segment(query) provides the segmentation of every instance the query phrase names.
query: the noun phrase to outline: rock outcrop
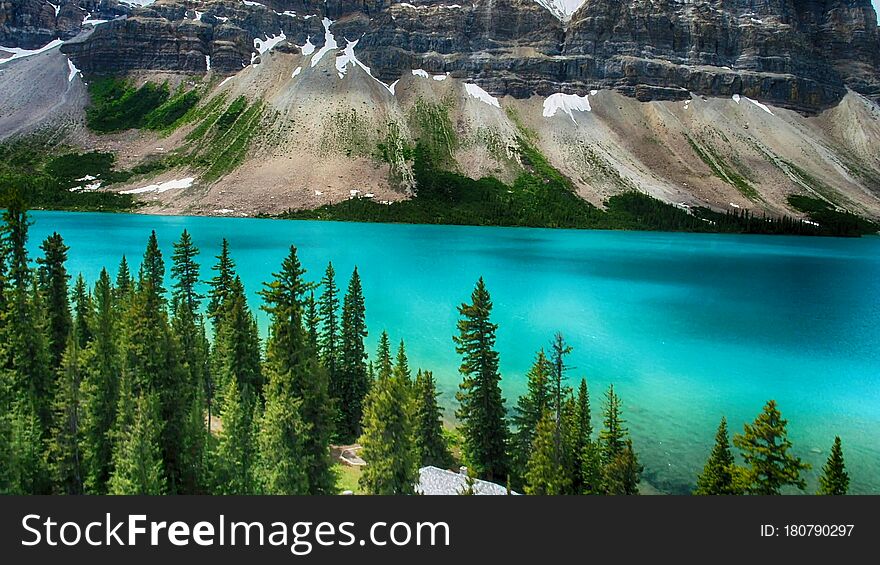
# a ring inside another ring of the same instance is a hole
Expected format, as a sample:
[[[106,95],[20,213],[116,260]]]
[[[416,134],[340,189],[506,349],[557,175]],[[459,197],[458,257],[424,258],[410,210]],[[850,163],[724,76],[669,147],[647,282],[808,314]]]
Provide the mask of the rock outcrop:
[[[190,73],[206,72],[209,60],[213,71],[231,75],[257,59],[260,43],[283,33],[287,45],[324,45],[323,18],[332,20],[332,31],[337,40],[358,40],[358,57],[388,84],[413,69],[450,73],[456,77],[473,81],[494,95],[511,95],[518,98],[559,92],[582,94],[594,89],[612,89],[640,100],[687,99],[691,92],[713,96],[743,95],[810,114],[839,102],[849,88],[874,100],[880,99],[880,40],[876,15],[869,0],[586,0],[572,15],[533,0],[474,0],[462,5],[450,0],[415,0],[406,3],[378,0],[267,0],[261,3],[241,0],[161,0],[146,6],[121,6],[112,1],[62,0],[58,12],[47,0],[0,0],[0,44],[29,47],[56,37],[68,38],[78,31],[84,13],[123,17],[96,27],[92,33],[81,35],[61,48],[87,73],[116,73],[138,70],[163,70]]]

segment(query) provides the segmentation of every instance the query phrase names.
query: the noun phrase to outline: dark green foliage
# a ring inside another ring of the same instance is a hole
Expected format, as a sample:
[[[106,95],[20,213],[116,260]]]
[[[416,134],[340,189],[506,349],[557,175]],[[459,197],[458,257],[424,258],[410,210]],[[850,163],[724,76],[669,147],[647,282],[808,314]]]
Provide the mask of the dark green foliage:
[[[603,427],[598,438],[604,464],[608,465],[624,451],[629,430],[624,426],[625,422],[621,415],[621,400],[615,393],[612,383],[606,393],[606,400],[603,413]]]
[[[233,495],[244,495],[258,493],[256,473],[257,444],[255,413],[258,403],[251,390],[247,387],[242,394],[236,379],[229,379],[223,395],[223,402],[220,413],[223,425],[218,435],[218,441],[214,458],[213,481],[216,494]]]
[[[207,307],[207,314],[213,323],[216,332],[219,324],[218,319],[223,316],[225,306],[232,289],[233,282],[235,278],[235,265],[230,255],[228,239],[223,238],[221,246],[221,251],[220,255],[216,256],[217,262],[211,269],[217,273],[209,282],[209,290],[208,294],[209,300]]]
[[[93,335],[92,330],[90,326],[92,317],[92,297],[86,285],[84,277],[80,273],[77,277],[74,287],[72,299],[73,305],[73,322],[77,329],[80,348],[85,348],[92,339]]]
[[[185,115],[198,104],[200,97],[199,91],[191,90],[176,94],[154,109],[144,117],[143,127],[147,129],[162,131],[173,130],[176,125],[181,122]]]
[[[527,393],[518,399],[512,418],[514,429],[511,435],[511,442],[515,474],[521,479],[525,477],[538,424],[545,411],[549,410],[552,398],[550,383],[551,365],[542,348],[537,354],[535,361],[527,375]]]
[[[341,352],[339,310],[339,290],[335,281],[335,273],[332,263],[328,263],[324,276],[321,281],[322,292],[318,304],[318,312],[320,323],[320,329],[318,333],[318,344],[321,362],[328,374],[330,396],[338,405],[341,395],[341,389],[339,365]]]
[[[639,494],[638,486],[643,469],[633,449],[631,440],[627,439],[621,451],[604,467],[604,483],[605,493],[609,495],[635,495]]]
[[[43,424],[36,408],[29,399],[25,398],[15,403],[12,414],[11,437],[11,462],[10,492],[14,494],[49,494],[51,490],[50,475],[50,470],[47,458],[47,441],[44,437]]]
[[[840,437],[836,436],[828,458],[822,469],[822,473],[819,480],[819,489],[817,494],[824,495],[846,495],[848,491],[850,479],[845,466]]]
[[[819,224],[818,231],[823,235],[855,237],[863,235],[876,234],[880,229],[880,225],[846,211],[838,211],[829,203],[821,199],[798,195],[790,195],[787,202],[794,208],[805,213],[815,222]]]
[[[734,435],[733,444],[740,449],[746,465],[745,476],[747,492],[760,495],[780,495],[783,487],[792,486],[805,489],[805,481],[801,476],[802,471],[808,470],[810,466],[791,453],[792,444],[787,435],[787,421],[783,419],[774,400],[770,400],[752,424],[745,424],[743,433]]]
[[[266,366],[269,378],[266,396],[266,411],[263,422],[284,426],[278,430],[261,430],[261,437],[272,437],[272,442],[260,444],[267,445],[292,437],[295,427],[289,417],[289,404],[292,399],[298,399],[298,417],[306,425],[299,439],[305,456],[292,464],[303,465],[310,494],[327,494],[335,490],[335,477],[331,468],[329,446],[333,431],[334,410],[329,396],[327,371],[319,364],[315,350],[310,346],[304,323],[305,294],[311,287],[303,278],[305,272],[298,258],[296,248],[291,245],[290,252],[283,262],[281,269],[261,293],[265,303],[263,307],[272,317],[267,348]]]
[[[419,466],[434,466],[442,468],[449,468],[452,464],[452,458],[443,434],[442,413],[437,401],[438,395],[431,371],[419,371],[415,382],[414,393],[414,411],[415,445],[418,455]]]
[[[289,495],[301,495],[313,493],[308,469],[306,464],[312,457],[304,443],[307,427],[300,416],[301,399],[291,400],[269,392],[266,401],[264,411],[260,419],[258,437],[258,462],[255,474],[262,494]]]
[[[535,431],[535,435],[526,473],[526,493],[533,495],[557,495],[564,494],[569,487],[567,470],[563,466],[557,454],[557,427],[553,412],[549,409],[544,411]]]
[[[114,306],[113,290],[107,271],[102,269],[94,294],[94,310],[89,324],[95,335],[84,353],[84,375],[81,388],[83,411],[81,428],[85,469],[85,491],[92,494],[104,494],[110,475],[112,455],[111,433],[116,416],[119,370],[121,362],[117,337],[119,325]]]
[[[339,417],[337,427],[337,435],[342,442],[353,441],[361,434],[361,422],[363,414],[363,404],[371,383],[366,364],[367,355],[364,340],[368,337],[365,316],[365,303],[359,274],[356,267],[353,272],[343,301],[341,325],[341,352],[339,372],[338,405]]]
[[[83,371],[81,351],[76,327],[69,335],[59,372],[59,380],[54,403],[55,416],[51,447],[49,451],[55,489],[58,494],[83,494],[86,470],[83,451],[82,420],[83,413],[82,396],[80,392]]]
[[[359,481],[360,487],[371,494],[389,495],[412,494],[418,475],[417,453],[413,441],[413,426],[410,405],[409,385],[404,379],[404,372],[395,370],[391,363],[390,348],[387,333],[383,332],[378,350],[379,368],[378,377],[364,401],[363,432],[359,442],[362,446],[361,457],[368,463]]]
[[[215,378],[211,380],[225,391],[231,380],[236,381],[239,393],[249,398],[257,398],[262,394],[264,381],[260,353],[260,341],[255,317],[249,308],[240,278],[235,276],[224,310],[222,321],[215,331],[214,366]]]
[[[86,121],[89,128],[98,132],[107,133],[143,127],[148,123],[150,114],[162,106],[170,96],[167,84],[159,85],[148,82],[138,88],[129,82],[113,78],[97,78],[88,82],[91,104],[86,111]]]
[[[234,100],[218,118],[215,126],[219,132],[224,132],[230,129],[235,122],[244,112],[248,105],[247,100],[244,96],[240,96]]]
[[[152,394],[139,395],[133,406],[129,402],[128,407],[134,410],[130,416],[124,416],[122,420],[130,420],[129,424],[122,429],[114,454],[114,469],[108,485],[108,494],[123,495],[159,495],[167,492],[160,447],[159,401]]]
[[[71,277],[67,272],[65,264],[69,247],[65,245],[61,236],[56,231],[42,243],[40,248],[45,254],[37,259],[39,266],[38,273],[39,289],[42,294],[47,313],[49,324],[49,332],[48,341],[50,361],[50,366],[54,371],[59,368],[67,343],[72,324],[68,292],[68,281]]]
[[[457,308],[461,317],[457,325],[460,334],[453,337],[457,352],[462,356],[462,363],[459,370],[463,378],[457,397],[460,405],[457,416],[461,422],[465,458],[476,475],[491,480],[506,480],[510,467],[507,454],[508,430],[505,418],[506,412],[500,386],[501,376],[498,369],[499,359],[498,352],[494,349],[497,325],[491,322],[492,301],[484,282],[480,277],[471,296],[471,304],[463,303]]]
[[[735,480],[737,473],[733,454],[731,450],[726,419],[722,418],[716,434],[714,447],[704,468],[697,480],[697,484],[694,495],[727,495],[742,494]]]

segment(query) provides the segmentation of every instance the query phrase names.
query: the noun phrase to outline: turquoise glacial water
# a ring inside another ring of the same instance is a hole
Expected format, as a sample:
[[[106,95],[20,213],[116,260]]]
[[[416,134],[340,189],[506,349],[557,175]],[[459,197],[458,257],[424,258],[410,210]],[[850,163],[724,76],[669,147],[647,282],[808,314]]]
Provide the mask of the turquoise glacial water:
[[[202,251],[203,274],[207,279],[222,237],[230,239],[231,249],[255,307],[259,304],[256,294],[294,243],[312,279],[319,279],[328,260],[333,260],[343,288],[353,267],[358,264],[365,288],[371,352],[383,328],[395,340],[406,339],[412,366],[433,369],[441,387],[443,403],[451,408],[459,377],[453,343],[458,304],[468,299],[476,278],[484,276],[494,299],[504,391],[510,406],[524,388],[524,377],[536,350],[547,345],[555,331],[561,331],[574,348],[570,381],[588,378],[597,422],[603,390],[612,382],[624,400],[625,415],[646,470],[646,480],[663,492],[686,492],[708,455],[719,418],[726,414],[733,431],[754,418],[767,399],[776,399],[789,425],[796,452],[815,467],[808,478],[811,491],[836,433],[842,437],[854,492],[880,494],[880,238],[840,239],[309,222],[242,219],[36,212],[30,244],[33,255],[42,239],[57,230],[71,247],[69,269],[93,282],[104,265],[114,273],[122,253],[137,267],[150,229],[156,229],[166,258],[183,228],[187,228]]]

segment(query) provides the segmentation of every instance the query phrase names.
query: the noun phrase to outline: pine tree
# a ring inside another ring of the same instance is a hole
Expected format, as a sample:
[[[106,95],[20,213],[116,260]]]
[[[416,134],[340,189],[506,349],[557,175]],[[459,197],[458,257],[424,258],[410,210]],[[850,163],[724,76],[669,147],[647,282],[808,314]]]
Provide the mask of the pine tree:
[[[697,484],[694,495],[731,495],[742,494],[735,481],[736,473],[734,456],[731,450],[726,419],[722,418],[715,436],[715,445],[705,466],[697,480]]]
[[[320,350],[319,347],[319,338],[320,316],[318,310],[318,304],[313,290],[311,290],[306,301],[305,312],[305,321],[308,337],[308,343],[312,350],[318,354]]]
[[[598,443],[591,440],[586,443],[580,455],[580,465],[581,489],[580,494],[591,495],[597,495],[604,494],[602,456]]]
[[[333,431],[334,410],[329,397],[327,372],[320,365],[313,350],[309,345],[303,321],[305,294],[311,288],[303,279],[305,271],[300,264],[295,246],[291,246],[289,255],[283,260],[281,272],[272,274],[274,278],[261,293],[265,302],[263,307],[272,317],[267,348],[267,365],[269,377],[264,423],[280,423],[285,426],[279,430],[261,430],[262,445],[270,445],[264,438],[271,437],[274,441],[292,437],[295,427],[288,420],[288,404],[292,398],[298,399],[299,420],[306,424],[302,434],[301,443],[305,457],[295,464],[304,464],[309,494],[328,494],[335,490],[335,476],[331,467],[329,447]]]
[[[394,376],[400,380],[408,390],[412,388],[412,377],[405,348],[405,344],[402,339],[397,350],[393,372]]]
[[[458,323],[459,335],[453,338],[456,345],[456,352],[462,356],[462,363],[459,370],[463,377],[457,397],[460,405],[457,415],[461,423],[464,455],[476,475],[491,480],[505,480],[510,470],[507,452],[508,432],[505,416],[504,400],[501,393],[498,352],[494,349],[497,326],[490,321],[492,302],[484,282],[480,277],[471,296],[472,304],[463,304],[458,308],[461,318]]]
[[[569,488],[568,477],[557,455],[557,447],[556,443],[557,427],[553,411],[547,409],[543,414],[537,426],[530,456],[527,467],[525,493],[532,495],[561,495]]]
[[[222,239],[221,253],[216,258],[218,262],[211,269],[217,273],[209,282],[209,302],[207,308],[207,313],[213,324],[216,332],[218,322],[218,318],[222,316],[223,307],[230,292],[235,278],[235,265],[230,255],[228,239]]]
[[[46,453],[46,447],[42,429],[42,423],[39,418],[38,412],[27,397],[15,403],[12,417],[11,444],[13,475],[12,479],[13,487],[12,491],[16,494],[46,494],[50,493],[49,469]]]
[[[604,487],[607,495],[635,495],[639,494],[638,486],[643,468],[638,461],[630,439],[626,439],[623,448],[604,468]]]
[[[180,345],[180,355],[188,373],[186,379],[177,390],[182,396],[175,401],[175,412],[187,411],[180,421],[185,424],[181,438],[180,483],[179,490],[186,493],[200,492],[205,481],[204,470],[205,427],[202,406],[205,388],[210,380],[208,364],[208,345],[203,322],[199,310],[203,296],[197,290],[200,269],[196,259],[199,253],[188,232],[184,230],[179,241],[174,244],[171,273],[174,280],[172,296],[172,327],[177,341]]]
[[[608,466],[625,450],[628,429],[624,426],[625,422],[621,415],[621,399],[616,395],[612,383],[607,391],[603,417],[603,428],[600,433],[599,440],[603,463]]]
[[[243,285],[240,278],[236,276],[231,286],[227,300],[226,311],[215,338],[214,364],[217,384],[225,389],[232,379],[236,380],[238,390],[252,398],[257,398],[263,393],[263,375],[261,363],[259,334],[255,317],[248,306]]]
[[[136,400],[132,423],[122,436],[114,454],[114,469],[108,485],[108,493],[116,495],[163,495],[166,491],[161,452],[159,445],[160,438],[159,413],[159,403],[155,395],[140,395]]]
[[[402,373],[391,366],[388,333],[382,332],[378,356],[380,366],[378,377],[364,401],[363,433],[359,441],[362,447],[361,456],[367,464],[359,481],[360,485],[367,493],[385,495],[412,494],[418,477],[417,453],[413,441],[413,432],[408,387],[402,377]]]
[[[342,442],[354,441],[360,434],[364,399],[368,393],[371,380],[368,374],[366,361],[367,357],[364,340],[367,336],[367,329],[365,319],[365,304],[357,268],[355,268],[351,277],[347,291],[343,301],[341,327],[341,347],[338,408],[340,415],[337,432]]]
[[[116,294],[114,298],[117,300],[122,300],[123,298],[127,297],[133,288],[133,278],[125,255],[123,255],[118,268],[115,285]]]
[[[809,469],[809,465],[790,452],[792,445],[787,436],[787,421],[783,419],[774,400],[769,400],[753,424],[745,424],[743,433],[734,435],[733,444],[741,450],[746,466],[747,491],[752,494],[767,495],[776,495],[781,493],[781,489],[786,486],[794,486],[800,489],[805,489],[805,481],[801,476],[802,471]]]
[[[257,451],[254,416],[257,403],[249,387],[241,392],[236,379],[229,379],[223,397],[223,403],[221,411],[222,429],[219,431],[213,469],[216,494],[229,495],[241,495],[254,494],[258,492],[255,474]]]
[[[116,317],[112,286],[106,269],[102,269],[94,291],[94,307],[89,324],[95,334],[83,355],[84,375],[82,385],[83,416],[81,425],[85,474],[85,491],[92,494],[104,494],[110,476],[112,457],[112,444],[110,435],[116,415],[118,388],[118,377],[121,363],[117,335],[118,321]]]
[[[140,268],[138,281],[140,290],[150,292],[155,298],[164,303],[166,290],[164,284],[165,266],[155,230],[154,229],[149,237],[147,245]]]
[[[50,450],[53,475],[56,491],[60,494],[82,494],[84,490],[85,468],[82,447],[82,430],[81,423],[83,411],[80,390],[82,378],[82,360],[78,332],[78,328],[74,325],[68,337],[67,347],[62,359],[58,389],[54,402],[55,414],[52,446]]]
[[[320,322],[320,331],[318,337],[318,343],[321,355],[321,361],[328,374],[329,380],[329,387],[331,398],[340,399],[340,387],[338,370],[340,353],[339,302],[339,290],[335,281],[335,273],[332,263],[328,263],[324,276],[320,283],[323,290],[318,303],[318,311]]]
[[[551,400],[550,380],[551,366],[542,348],[536,355],[535,361],[526,376],[527,380],[527,392],[518,399],[513,415],[514,431],[512,435],[512,448],[516,474],[524,478],[532,451],[537,426],[545,411],[550,408]]]
[[[563,406],[570,392],[570,388],[564,384],[567,378],[566,373],[569,368],[565,360],[566,356],[572,352],[572,347],[567,345],[561,333],[556,333],[551,344],[551,356],[550,361],[552,368],[552,404],[556,425],[558,430],[561,424]]]
[[[93,300],[91,295],[86,285],[84,277],[80,274],[76,279],[73,292],[73,322],[76,327],[79,338],[79,345],[80,349],[85,349],[94,336],[90,325],[92,316]]]
[[[67,272],[65,264],[69,247],[65,245],[61,236],[56,231],[42,243],[40,248],[45,254],[37,259],[39,266],[38,273],[39,289],[42,294],[48,315],[49,327],[48,342],[51,368],[56,371],[60,366],[72,325],[72,320],[68,295],[68,283],[70,276]]]
[[[418,455],[419,467],[434,466],[442,468],[449,468],[452,464],[452,458],[443,435],[442,412],[437,401],[439,395],[436,390],[432,372],[428,371],[418,371],[415,383],[414,410],[415,445]]]
[[[308,464],[313,455],[307,452],[304,440],[307,435],[307,429],[300,415],[301,399],[291,400],[270,392],[266,400],[264,411],[260,419],[259,431],[257,436],[259,457],[256,473],[263,494],[289,495],[315,494],[309,475],[311,465]]]
[[[836,436],[828,458],[822,469],[822,473],[819,479],[819,488],[817,494],[822,495],[846,495],[848,491],[850,479],[845,466],[840,437]]]

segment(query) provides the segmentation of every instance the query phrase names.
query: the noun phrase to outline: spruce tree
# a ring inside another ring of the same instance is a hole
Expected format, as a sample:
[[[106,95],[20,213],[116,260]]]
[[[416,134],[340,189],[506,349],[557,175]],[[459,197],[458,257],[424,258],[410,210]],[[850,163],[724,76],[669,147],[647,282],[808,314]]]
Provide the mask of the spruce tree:
[[[290,399],[300,399],[297,405],[300,421],[306,424],[302,432],[301,443],[305,458],[290,465],[304,464],[309,494],[326,494],[335,491],[335,476],[331,467],[329,447],[333,431],[334,410],[329,397],[327,372],[319,363],[314,350],[309,345],[303,318],[305,297],[311,286],[303,278],[305,272],[300,263],[295,246],[291,246],[290,252],[283,262],[281,271],[273,274],[273,279],[261,293],[265,303],[263,307],[271,316],[266,362],[269,378],[266,396],[266,410],[263,420],[264,425],[284,425],[280,430],[261,430],[261,447],[291,437],[297,428],[288,420]]]
[[[240,390],[237,380],[233,378],[228,380],[224,394],[221,412],[222,427],[218,435],[213,467],[215,494],[230,495],[243,495],[254,494],[259,491],[255,476],[257,449],[254,416],[257,402],[250,387]]]
[[[550,378],[551,366],[542,348],[536,355],[535,361],[527,374],[527,392],[518,399],[514,412],[513,418],[514,430],[512,434],[512,448],[516,474],[520,477],[525,477],[527,467],[532,451],[537,426],[545,411],[550,408],[551,400]]]
[[[223,307],[230,292],[235,278],[235,265],[230,254],[228,240],[224,238],[222,242],[220,255],[216,256],[217,262],[211,269],[217,273],[209,282],[209,287],[207,313],[213,324],[216,332],[218,320],[222,315]]]
[[[364,401],[363,433],[359,441],[362,447],[361,456],[367,464],[359,481],[360,486],[369,494],[389,495],[412,494],[418,478],[417,452],[413,443],[413,432],[409,388],[404,380],[402,371],[398,371],[391,365],[389,339],[384,331],[380,339],[378,357],[380,366],[378,377]]]
[[[12,494],[49,494],[51,486],[48,461],[46,455],[46,440],[43,436],[43,425],[37,410],[30,398],[25,397],[15,403],[12,416],[11,437],[12,471]]]
[[[599,442],[603,462],[606,466],[612,463],[625,449],[628,432],[621,414],[621,399],[616,395],[612,383],[607,391],[603,415],[603,427],[599,436]]]
[[[557,447],[556,443],[557,429],[554,412],[548,409],[543,414],[537,426],[531,452],[527,466],[525,492],[531,495],[559,495],[564,493],[569,487],[568,477],[557,455]]]
[[[92,494],[106,494],[106,484],[110,476],[112,457],[111,433],[116,415],[119,375],[121,363],[117,334],[119,320],[116,316],[113,296],[114,292],[106,269],[102,269],[94,291],[94,307],[89,324],[95,335],[83,354],[84,375],[82,385],[82,401],[83,405],[82,430],[83,453],[85,470],[85,491]]]
[[[840,437],[836,435],[828,458],[822,469],[822,473],[819,479],[819,488],[817,494],[822,495],[846,495],[848,491],[850,480],[845,466]]]
[[[108,486],[108,494],[121,495],[160,495],[166,492],[166,487],[160,446],[159,403],[155,396],[150,394],[141,394],[135,402],[130,425],[123,432],[114,453],[114,468]]]
[[[328,264],[320,284],[323,290],[318,303],[318,313],[320,321],[320,329],[318,337],[318,343],[320,350],[320,359],[328,374],[330,395],[334,399],[340,399],[340,387],[338,370],[340,353],[339,302],[339,290],[335,281],[335,272],[332,263]]]
[[[371,380],[368,374],[366,361],[367,357],[364,340],[368,336],[365,318],[365,303],[358,271],[355,267],[343,301],[341,325],[341,350],[339,375],[338,408],[340,414],[337,433],[342,442],[354,441],[360,434],[364,398],[368,392]]]
[[[590,439],[584,447],[580,455],[580,466],[581,488],[580,494],[591,495],[597,495],[604,494],[602,457],[600,448],[598,443]]]
[[[258,464],[256,470],[256,475],[262,493],[277,495],[293,495],[316,494],[308,473],[314,469],[313,454],[308,452],[305,442],[308,433],[307,428],[300,415],[302,400],[285,398],[270,390],[260,422],[257,438],[258,444]],[[328,488],[323,494],[331,493]]]
[[[83,412],[80,390],[82,379],[82,358],[77,327],[75,325],[68,336],[67,347],[62,359],[57,393],[54,400],[55,415],[52,442],[50,451],[55,491],[59,494],[80,494],[84,493],[85,469],[82,447],[83,440],[81,423]]]
[[[85,349],[94,336],[90,325],[92,316],[93,298],[87,287],[84,277],[80,274],[76,279],[73,291],[73,323],[76,325],[79,338],[79,345],[80,349]]]
[[[310,290],[308,298],[306,299],[305,314],[305,322],[308,338],[308,343],[311,348],[316,354],[320,354],[319,336],[320,320],[320,316],[318,310],[318,302],[315,297],[314,290]]]
[[[702,472],[697,480],[697,484],[694,495],[731,495],[742,494],[735,481],[736,473],[734,456],[731,450],[726,419],[722,417],[715,438],[715,444]]]
[[[65,245],[61,236],[56,231],[42,243],[40,248],[43,252],[43,256],[37,259],[39,288],[48,314],[48,341],[50,361],[50,367],[56,371],[60,366],[64,352],[67,346],[68,336],[71,330],[72,322],[68,291],[68,283],[70,276],[67,272],[65,264],[69,247]]]
[[[236,380],[238,390],[249,398],[256,399],[263,393],[263,373],[261,363],[259,334],[255,317],[248,306],[243,285],[240,277],[236,276],[231,286],[227,300],[226,311],[215,338],[214,364],[217,384],[225,390],[231,380]]]
[[[461,317],[458,323],[459,335],[455,336],[456,352],[462,356],[462,363],[459,370],[463,377],[457,397],[460,406],[457,415],[461,423],[464,456],[476,475],[491,480],[506,480],[510,469],[507,452],[508,432],[505,416],[504,400],[501,393],[498,352],[494,348],[497,325],[491,322],[492,301],[483,281],[480,277],[472,294],[470,304],[463,304],[457,308]]]
[[[452,464],[452,458],[443,434],[442,413],[437,401],[438,396],[432,372],[428,371],[418,371],[415,383],[414,408],[415,446],[418,454],[419,467],[434,466],[442,468],[449,468]]]
[[[626,439],[623,448],[604,468],[604,483],[605,493],[609,495],[635,495],[639,494],[638,486],[643,469],[635,453],[630,439]]]
[[[752,494],[765,495],[780,495],[782,487],[793,486],[803,490],[806,483],[800,473],[811,467],[790,452],[792,444],[787,435],[787,421],[783,419],[774,400],[770,400],[752,424],[745,424],[743,433],[734,435],[733,443],[741,452],[746,465],[747,491]]]
[[[116,279],[114,287],[114,300],[120,310],[124,309],[127,301],[133,291],[134,285],[134,281],[125,255],[123,255],[117,270]]]

